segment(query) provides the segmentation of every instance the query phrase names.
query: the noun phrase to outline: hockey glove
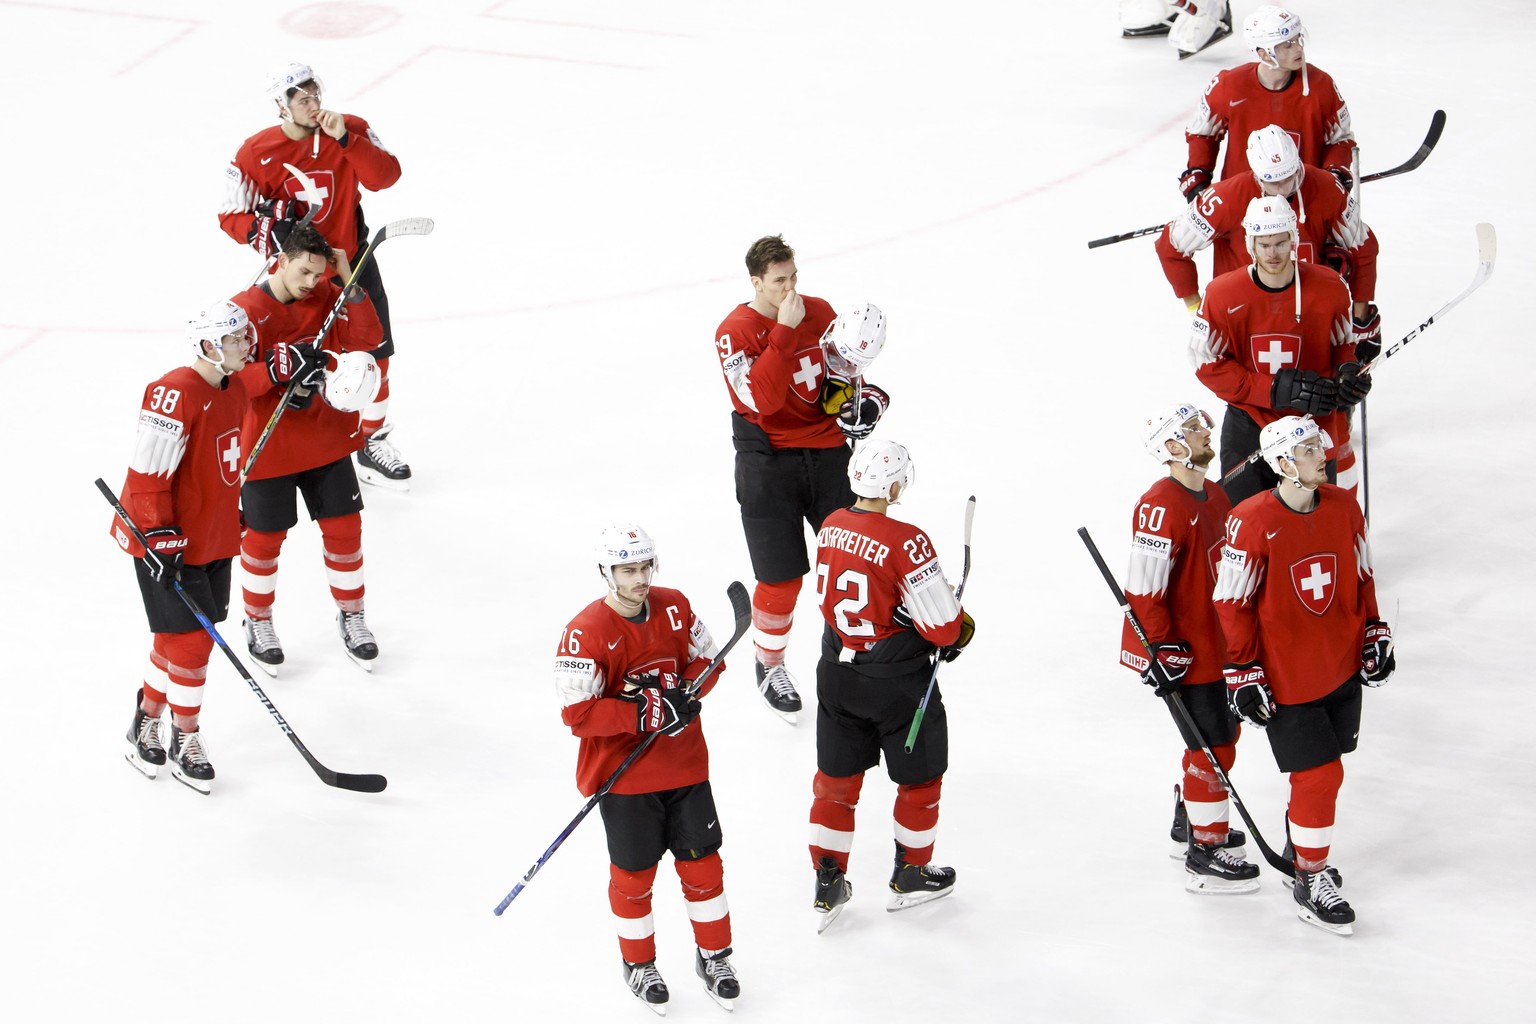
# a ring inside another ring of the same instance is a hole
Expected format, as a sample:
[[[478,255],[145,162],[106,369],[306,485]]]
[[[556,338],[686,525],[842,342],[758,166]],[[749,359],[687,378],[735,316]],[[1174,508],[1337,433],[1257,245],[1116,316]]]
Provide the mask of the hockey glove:
[[[1276,374],[1272,385],[1271,406],[1276,409],[1294,409],[1315,416],[1325,415],[1339,409],[1338,385],[1334,380],[1311,370],[1283,369]]]
[[[1186,202],[1193,201],[1196,196],[1212,184],[1211,173],[1207,168],[1192,167],[1185,170],[1179,180],[1178,187]]]
[[[1267,724],[1275,708],[1271,692],[1268,686],[1263,668],[1256,661],[1243,664],[1228,664],[1222,667],[1228,689],[1228,704],[1236,716],[1254,726],[1263,727]]]
[[[177,526],[169,526],[150,530],[145,533],[146,551],[143,560],[151,579],[162,587],[171,588],[179,576],[188,539]]]
[[[1373,303],[1368,303],[1365,318],[1352,318],[1352,329],[1355,346],[1355,359],[1364,365],[1374,360],[1381,352],[1381,325],[1378,307]]]
[[[701,703],[682,689],[660,689],[648,687],[636,691],[633,697],[637,704],[637,733],[659,732],[669,736],[674,736],[683,731],[698,715],[702,709]]]
[[[266,259],[278,254],[294,224],[302,218],[307,210],[307,204],[297,200],[273,199],[258,204],[255,208],[256,216],[248,231],[247,243]]]
[[[1347,193],[1351,192],[1353,188],[1354,182],[1353,174],[1349,168],[1344,166],[1337,165],[1324,168],[1337,179],[1342,189]]]
[[[322,381],[326,363],[324,357],[313,344],[304,342],[295,343],[277,342],[267,354],[266,361],[269,377],[275,385],[284,386],[295,380],[301,387],[318,388]]]
[[[1395,652],[1391,630],[1388,624],[1378,619],[1367,620],[1362,651],[1362,672],[1365,684],[1374,687],[1383,685],[1395,673]]]
[[[1179,641],[1154,645],[1148,669],[1142,675],[1142,681],[1153,688],[1157,697],[1164,697],[1176,692],[1179,685],[1185,678],[1194,661],[1188,642]]]
[[[1369,392],[1372,386],[1372,379],[1360,363],[1352,362],[1340,365],[1337,369],[1336,374],[1340,406],[1351,407],[1357,405]]]
[[[845,437],[855,440],[862,440],[870,435],[889,404],[889,396],[879,387],[872,385],[864,385],[861,390],[861,396],[857,404],[851,399],[843,403],[838,414],[838,425]]]
[[[1347,283],[1351,283],[1355,267],[1352,251],[1347,248],[1331,242],[1325,244],[1323,251],[1323,264],[1336,271]]]
[[[962,612],[961,628],[959,636],[953,644],[940,649],[939,656],[944,662],[953,662],[973,638],[975,630],[975,621],[968,612]]]

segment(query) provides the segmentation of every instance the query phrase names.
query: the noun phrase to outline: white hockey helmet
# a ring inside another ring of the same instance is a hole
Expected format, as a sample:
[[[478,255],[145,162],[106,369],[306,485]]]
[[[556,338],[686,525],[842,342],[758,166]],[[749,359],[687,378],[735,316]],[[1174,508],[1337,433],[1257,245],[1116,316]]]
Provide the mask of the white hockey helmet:
[[[356,351],[343,353],[336,357],[336,368],[325,372],[321,390],[322,398],[333,408],[345,413],[357,413],[373,402],[382,384],[382,375],[372,354],[367,352]]]
[[[313,88],[308,91],[318,96],[323,93],[323,84],[308,64],[297,62],[287,62],[274,69],[269,73],[266,86],[266,93],[270,99],[276,102],[286,116],[291,91],[302,86],[306,83],[312,83]]]
[[[1282,478],[1287,478],[1282,465],[1294,462],[1294,448],[1313,437],[1319,437],[1325,450],[1333,448],[1333,442],[1327,432],[1308,415],[1289,415],[1273,421],[1261,429],[1260,446],[1262,457],[1274,472]]]
[[[1213,421],[1208,414],[1191,403],[1180,402],[1160,409],[1145,421],[1142,438],[1146,450],[1159,464],[1180,460],[1178,456],[1169,451],[1166,442],[1171,440],[1183,445],[1187,451],[1182,460],[1186,468],[1192,468],[1193,449],[1185,437],[1185,425],[1196,417],[1208,432],[1213,426]]]
[[[650,562],[653,573],[659,571],[659,563],[653,538],[641,527],[633,523],[606,527],[601,531],[596,546],[599,570],[611,590],[616,588],[612,572],[614,566],[646,561]]]
[[[1265,5],[1258,8],[1245,19],[1243,30],[1247,46],[1252,50],[1260,51],[1259,60],[1267,66],[1278,67],[1279,61],[1274,50],[1280,45],[1294,39],[1306,46],[1307,34],[1300,17],[1280,6]]]
[[[852,491],[859,497],[875,499],[888,499],[892,504],[896,504],[914,479],[914,466],[909,452],[902,444],[887,440],[871,439],[856,450],[850,458],[847,472]],[[892,483],[900,485],[895,499],[889,498]]]
[[[245,335],[249,343],[252,339],[249,319],[243,308],[227,300],[219,300],[199,308],[186,322],[186,336],[193,346],[197,357],[217,365],[222,364],[222,359],[211,359],[203,352],[202,343],[208,341],[222,354],[223,340],[227,335]],[[251,358],[248,350],[247,361]]]
[[[873,304],[865,303],[838,317],[827,327],[821,339],[821,347],[830,372],[835,375],[848,378],[859,376],[870,365],[883,349],[886,335],[886,321],[883,312]]]
[[[1244,214],[1243,225],[1246,237],[1246,245],[1250,258],[1255,258],[1255,243],[1258,238],[1287,232],[1291,238],[1294,259],[1294,247],[1300,243],[1296,215],[1287,198],[1279,196],[1261,196],[1251,200]]]
[[[1302,165],[1298,148],[1288,132],[1276,125],[1271,124],[1249,133],[1247,145],[1247,159],[1254,177],[1261,183],[1276,183],[1296,175],[1301,171]]]

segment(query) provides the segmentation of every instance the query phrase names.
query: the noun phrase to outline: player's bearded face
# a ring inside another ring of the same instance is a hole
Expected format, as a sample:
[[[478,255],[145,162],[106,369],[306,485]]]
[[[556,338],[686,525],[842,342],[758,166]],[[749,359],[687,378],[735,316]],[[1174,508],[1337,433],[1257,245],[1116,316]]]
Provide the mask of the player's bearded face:
[[[1326,481],[1326,450],[1320,437],[1315,436],[1293,448],[1293,457],[1298,481],[1305,487],[1309,489],[1315,488]]]
[[[798,278],[796,265],[792,259],[782,262],[770,264],[763,275],[752,279],[756,293],[769,305],[776,308],[782,303],[790,291],[796,287]]]
[[[329,270],[329,264],[321,257],[312,253],[306,253],[296,258],[284,256],[280,264],[279,273],[286,289],[297,299],[306,298]]]
[[[624,603],[637,606],[643,603],[648,593],[653,570],[651,561],[636,563],[630,563],[613,567],[612,571],[616,593]]]
[[[1190,450],[1189,460],[1196,468],[1204,469],[1212,462],[1215,453],[1211,443],[1211,435],[1210,430],[1199,417],[1194,417],[1183,425],[1182,429],[1186,443]]]
[[[306,128],[317,128],[316,116],[321,108],[319,88],[313,83],[307,83],[295,90],[287,102],[288,112],[294,124]]]
[[[1261,268],[1270,273],[1280,273],[1290,262],[1292,246],[1291,235],[1287,232],[1259,237],[1255,242],[1255,260]]]

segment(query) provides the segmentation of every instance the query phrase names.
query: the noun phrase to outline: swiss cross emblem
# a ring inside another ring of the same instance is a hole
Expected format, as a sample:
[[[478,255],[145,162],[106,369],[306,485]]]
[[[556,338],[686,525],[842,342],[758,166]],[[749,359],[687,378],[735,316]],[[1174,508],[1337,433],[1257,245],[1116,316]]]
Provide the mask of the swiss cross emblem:
[[[1308,556],[1290,565],[1290,575],[1298,597],[1308,610],[1320,616],[1327,612],[1336,590],[1337,572],[1337,561],[1335,553],[1327,552]]]
[[[792,393],[807,403],[815,403],[819,401],[824,370],[819,342],[814,342],[795,353],[791,381]]]
[[[218,459],[220,475],[226,485],[235,487],[239,482],[241,458],[240,431],[237,427],[219,435],[215,442],[215,450]]]
[[[1252,336],[1250,340],[1252,364],[1258,371],[1273,376],[1283,369],[1294,369],[1298,368],[1302,340],[1299,335],[1283,334],[1258,334]]]
[[[306,203],[315,213],[313,221],[316,225],[324,223],[329,215],[332,205],[328,200],[334,193],[334,173],[329,170],[316,170],[306,172],[314,187],[309,190],[304,189],[298,180],[290,175],[283,185],[283,189],[290,197]]]

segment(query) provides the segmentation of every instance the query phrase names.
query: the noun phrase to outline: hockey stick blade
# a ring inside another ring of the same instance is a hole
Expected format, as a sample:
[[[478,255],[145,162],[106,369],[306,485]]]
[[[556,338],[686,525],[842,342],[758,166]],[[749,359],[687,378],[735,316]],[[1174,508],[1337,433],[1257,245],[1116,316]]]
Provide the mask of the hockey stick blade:
[[[389,223],[381,228],[375,238],[373,244],[377,244],[384,239],[407,235],[424,235],[431,234],[435,228],[435,222],[430,217],[412,217]]]
[[[1423,142],[1415,153],[1403,164],[1385,171],[1372,173],[1361,178],[1361,183],[1375,181],[1409,172],[1422,165],[1436,146],[1444,129],[1447,119],[1444,110],[1436,110],[1432,116],[1430,128]]]
[[[929,682],[924,695],[915,713],[904,743],[904,752],[908,754],[912,753],[935,686],[938,669],[943,662],[943,649],[936,651]],[[967,499],[964,527],[964,557],[961,577],[955,591],[955,601],[960,603],[968,578],[971,565],[971,548],[972,528],[977,498],[973,495]]]
[[[1372,371],[1383,360],[1395,354],[1484,284],[1491,276],[1495,265],[1497,244],[1496,231],[1491,223],[1481,222],[1475,226],[1479,251],[1479,263],[1473,279],[1465,289],[1446,303],[1402,338],[1380,353],[1366,367],[1366,372]],[[1261,455],[1261,451],[1255,451],[1221,476],[1220,485],[1224,488],[1249,465],[1257,462]]]
[[[384,776],[373,774],[358,775],[334,772],[321,763],[308,750],[220,634],[212,622],[183,588],[178,577],[173,583],[173,588],[187,608],[226,656],[290,741],[322,781],[329,786],[352,791],[374,793],[383,791],[388,783]],[[148,546],[144,535],[122,505],[117,496],[101,478],[96,478],[95,485],[113,508],[120,520],[146,550]]]
[[[1165,222],[1123,234],[1107,236],[1087,242],[1088,248],[1092,249],[1160,232],[1165,226]]]
[[[1209,747],[1203,733],[1190,715],[1180,695],[1176,691],[1163,699],[1190,735],[1199,738],[1201,750],[1248,827],[1265,860],[1276,870],[1290,877],[1295,875],[1295,866],[1275,852],[1266,842],[1227,774]],[[1077,532],[1104,579],[1126,619],[1150,658],[1153,654],[1153,646],[1115,578],[1109,569],[1086,527],[1080,527]]]
[[[576,829],[601,799],[638,758],[644,753],[660,734],[652,732],[647,735],[598,789],[571,821],[513,888],[493,909],[494,916],[501,916],[527,885]],[[723,663],[725,657],[750,629],[751,617],[750,599],[743,584],[734,580],[728,587],[727,592],[733,609],[734,625],[732,636],[694,681],[691,690],[696,691]]]

